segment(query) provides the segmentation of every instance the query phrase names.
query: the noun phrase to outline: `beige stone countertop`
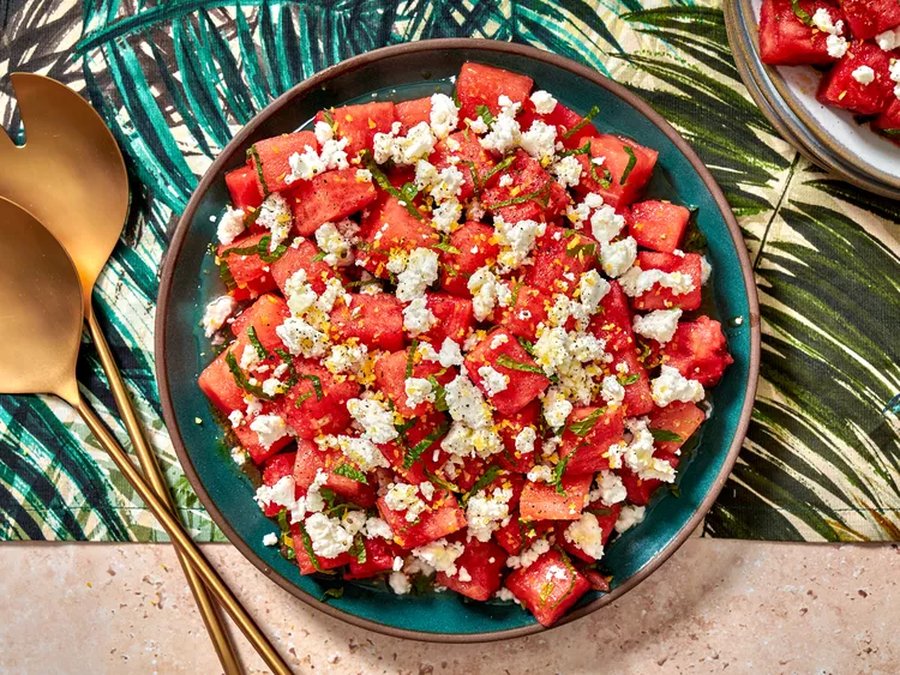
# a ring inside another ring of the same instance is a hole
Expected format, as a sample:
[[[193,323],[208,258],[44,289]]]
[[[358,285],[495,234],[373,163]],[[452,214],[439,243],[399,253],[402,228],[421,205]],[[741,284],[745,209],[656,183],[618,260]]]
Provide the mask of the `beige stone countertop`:
[[[341,623],[305,605],[268,580],[229,545],[205,545],[208,556],[299,673],[462,673],[469,675],[511,673],[893,673],[900,673],[900,549],[897,545],[843,546],[766,543],[692,538],[649,579],[614,604],[576,622],[540,635],[497,643],[466,645],[435,645],[391,638]],[[216,673],[219,666],[170,547],[161,545],[52,544],[0,544],[0,673]],[[266,672],[242,640],[241,647],[249,672]]]

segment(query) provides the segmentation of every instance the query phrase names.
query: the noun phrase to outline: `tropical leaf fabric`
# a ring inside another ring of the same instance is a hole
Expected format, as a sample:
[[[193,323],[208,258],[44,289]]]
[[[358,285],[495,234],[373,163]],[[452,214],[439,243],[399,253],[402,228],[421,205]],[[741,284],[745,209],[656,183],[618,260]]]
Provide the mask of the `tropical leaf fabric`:
[[[748,437],[736,468],[705,524],[709,536],[812,541],[900,540],[900,425],[889,401],[900,392],[900,290],[899,203],[863,193],[820,172],[777,135],[749,98],[732,61],[719,2],[611,0],[460,0],[388,2],[384,0],[230,0],[84,0],[15,0],[0,4],[0,121],[15,138],[23,134],[6,73],[19,70],[50,74],[81,93],[100,111],[124,150],[133,180],[131,216],[126,231],[97,287],[95,301],[114,350],[188,524],[199,540],[221,538],[183,477],[162,424],[153,370],[152,334],[159,269],[169,234],[202,172],[240,126],[275,97],[314,72],[343,59],[385,45],[433,37],[470,36],[527,43],[578,60],[614,78],[646,98],[686,136],[712,170],[738,216],[754,266],[762,302],[763,347],[760,389]],[[77,418],[64,404],[49,398],[0,396],[0,540],[30,539],[143,541],[161,539],[162,533]],[[85,343],[79,371],[82,389],[125,442],[92,344]]]

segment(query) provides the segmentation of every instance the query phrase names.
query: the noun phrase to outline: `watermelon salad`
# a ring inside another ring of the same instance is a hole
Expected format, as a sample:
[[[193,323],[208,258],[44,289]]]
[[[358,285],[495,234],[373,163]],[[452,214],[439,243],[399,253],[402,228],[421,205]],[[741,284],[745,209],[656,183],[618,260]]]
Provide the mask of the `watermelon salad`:
[[[529,609],[543,625],[551,625],[589,589],[609,590],[601,562],[608,539],[640,522],[653,492],[674,482],[683,446],[705,420],[704,397],[731,362],[720,323],[699,311],[710,264],[690,245],[692,212],[685,206],[641,197],[658,157],[656,151],[633,140],[601,131],[593,118],[568,109],[526,76],[467,62],[455,80],[455,92],[398,103],[377,101],[320,111],[312,129],[257,141],[247,153],[247,164],[225,174],[232,202],[218,223],[215,257],[228,292],[208,305],[202,324],[219,353],[198,379],[236,444],[232,456],[261,474],[255,502],[279,526],[263,540],[297,562],[301,574],[327,574],[355,580],[377,577],[398,594],[449,589],[475,600],[512,600]]]
[[[817,97],[823,104],[844,109],[870,120],[872,129],[900,145],[900,0],[762,0],[759,30],[761,61],[771,65],[812,65],[824,70]]]

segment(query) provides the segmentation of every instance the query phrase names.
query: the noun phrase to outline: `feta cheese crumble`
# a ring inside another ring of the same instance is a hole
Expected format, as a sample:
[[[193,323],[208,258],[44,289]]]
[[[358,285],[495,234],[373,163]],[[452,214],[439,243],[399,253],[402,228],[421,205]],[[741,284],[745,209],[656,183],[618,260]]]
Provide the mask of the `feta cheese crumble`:
[[[362,399],[354,398],[347,401],[346,407],[351,416],[363,430],[363,437],[376,444],[384,444],[398,437],[398,433],[394,425],[394,414],[385,405],[374,399]]]
[[[872,83],[875,79],[875,72],[869,65],[861,65],[852,71],[851,75],[855,81],[864,86]]]
[[[702,400],[705,394],[703,386],[699,382],[685,378],[676,368],[666,365],[662,365],[660,375],[651,381],[651,393],[654,403],[663,408],[674,401],[689,402],[698,402]]]
[[[222,295],[212,301],[206,305],[201,323],[206,337],[210,338],[223,327],[226,321],[236,309],[237,303],[231,295]]]
[[[220,243],[227,246],[232,244],[236,238],[242,234],[245,228],[243,219],[245,215],[244,211],[240,209],[233,209],[229,206],[226,211],[219,220],[217,227],[217,236]]]
[[[482,386],[489,397],[493,397],[506,390],[509,384],[509,376],[498,371],[489,365],[485,365],[478,368],[478,373],[482,380]]]
[[[571,523],[564,532],[565,540],[579,548],[586,554],[596,560],[601,559],[604,553],[603,538],[604,532],[595,515],[589,512],[584,512],[578,520]]]
[[[661,344],[666,344],[672,339],[682,315],[682,310],[677,308],[665,310],[654,310],[643,316],[639,315],[635,316],[633,323],[633,330],[640,335],[655,340]]]

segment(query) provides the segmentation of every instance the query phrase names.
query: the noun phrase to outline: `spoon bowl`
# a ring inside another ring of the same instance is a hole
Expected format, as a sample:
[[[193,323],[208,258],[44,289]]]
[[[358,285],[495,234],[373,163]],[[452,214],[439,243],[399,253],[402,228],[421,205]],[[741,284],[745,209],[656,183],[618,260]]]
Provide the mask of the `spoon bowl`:
[[[120,236],[129,205],[128,178],[123,158],[114,138],[99,115],[75,92],[53,79],[34,74],[13,73],[11,79],[25,127],[25,144],[17,147],[6,134],[0,133],[0,165],[11,168],[0,172],[0,194],[22,206],[37,218],[63,246],[75,263],[80,279],[86,317],[91,315],[90,297],[97,279]]]
[[[0,388],[3,393],[16,394],[46,392],[55,394],[76,406],[78,399],[75,371],[83,327],[81,292],[77,270],[64,249],[33,215],[0,196],[0,250],[15,251],[0,268],[0,345]],[[39,277],[40,285],[34,283]]]

